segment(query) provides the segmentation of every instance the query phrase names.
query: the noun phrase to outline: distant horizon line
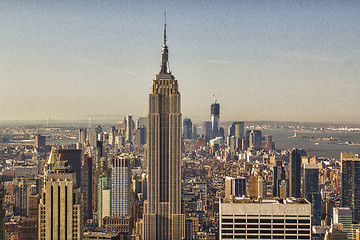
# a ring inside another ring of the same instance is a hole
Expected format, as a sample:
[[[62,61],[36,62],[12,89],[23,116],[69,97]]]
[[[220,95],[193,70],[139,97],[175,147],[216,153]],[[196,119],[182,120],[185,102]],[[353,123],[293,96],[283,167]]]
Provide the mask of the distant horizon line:
[[[108,116],[114,116],[112,117],[118,116],[121,118],[117,120],[109,118],[93,118],[91,117],[87,119],[50,119],[52,118],[46,119],[33,119],[21,120],[17,119],[5,120],[0,119],[0,126],[2,122],[3,123],[16,123],[16,122],[20,123],[33,122],[31,123],[37,122],[41,122],[45,124],[47,123],[47,121],[54,123],[59,122],[65,123],[80,122],[85,122],[94,121],[94,123],[90,123],[93,125],[96,122],[113,122],[117,121],[117,123],[122,121],[121,117],[122,118],[128,116],[126,115],[105,115]],[[220,125],[224,124],[228,124],[237,121],[247,122],[254,123],[264,122],[264,123],[268,122],[269,123],[305,123],[328,124],[353,124],[360,125],[360,123],[359,122],[347,121],[325,121],[321,120],[317,121],[307,121],[287,120],[227,120],[223,121],[220,121]],[[209,120],[194,120],[190,118],[191,119],[193,123],[202,123],[206,121],[211,121]],[[138,118],[141,117],[148,117],[146,116],[141,116],[133,115],[129,114]]]

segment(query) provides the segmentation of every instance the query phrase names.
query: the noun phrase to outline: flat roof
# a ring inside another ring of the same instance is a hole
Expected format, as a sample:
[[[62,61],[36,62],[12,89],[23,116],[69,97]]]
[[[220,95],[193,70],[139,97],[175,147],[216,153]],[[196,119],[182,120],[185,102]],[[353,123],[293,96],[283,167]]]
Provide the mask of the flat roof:
[[[247,204],[251,203],[256,204],[311,204],[304,198],[258,198],[250,198],[236,197],[233,199],[222,199],[222,203],[230,203]]]

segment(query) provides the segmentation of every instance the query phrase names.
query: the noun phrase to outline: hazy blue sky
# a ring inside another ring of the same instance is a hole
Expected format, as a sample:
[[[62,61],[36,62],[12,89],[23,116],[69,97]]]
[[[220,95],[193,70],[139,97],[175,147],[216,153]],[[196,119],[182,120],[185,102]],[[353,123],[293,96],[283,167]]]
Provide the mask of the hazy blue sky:
[[[151,90],[152,80],[159,69],[163,36],[163,14],[167,10],[168,41],[171,71],[179,81],[182,98],[182,116],[204,121],[208,118],[214,93],[221,105],[221,120],[355,121],[360,118],[360,1],[323,1],[319,0],[259,1],[254,0],[222,1],[79,1],[27,1],[1,0],[0,5],[0,90],[0,120],[57,119],[120,118],[124,115],[145,116],[148,110],[148,95]]]

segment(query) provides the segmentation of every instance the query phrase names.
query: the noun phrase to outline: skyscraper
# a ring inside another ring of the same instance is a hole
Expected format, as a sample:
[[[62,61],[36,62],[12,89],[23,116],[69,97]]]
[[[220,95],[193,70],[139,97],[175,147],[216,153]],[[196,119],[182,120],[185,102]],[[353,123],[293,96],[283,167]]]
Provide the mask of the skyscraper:
[[[220,112],[220,107],[219,102],[218,104],[216,100],[215,101],[212,105],[211,103],[211,114],[212,132],[212,138],[215,138],[218,131],[219,120]]]
[[[132,119],[132,116],[130,115],[129,114],[126,118],[126,128],[125,126],[126,130],[125,137],[126,142],[130,143],[134,142],[132,141],[133,135],[134,123]]]
[[[97,137],[97,133],[95,132],[91,132],[87,137],[87,138],[89,141],[90,146],[92,147],[96,147]]]
[[[146,127],[142,126],[141,126],[136,129],[136,144],[138,147],[142,145],[146,144]]]
[[[38,133],[35,137],[35,148],[44,148],[46,144],[46,137],[39,134]]]
[[[298,149],[293,148],[290,154],[289,165],[289,196],[292,197],[300,198],[301,191],[301,157],[298,153]]]
[[[204,137],[205,141],[208,142],[212,139],[212,123],[209,121],[205,121],[203,125]]]
[[[131,176],[130,167],[130,157],[123,155],[113,159],[111,171],[111,216],[130,216],[130,183],[131,179],[130,174]]]
[[[144,126],[146,129],[147,125],[147,117],[139,117],[137,121],[137,125],[136,128],[138,128],[142,126]]]
[[[101,227],[103,223],[103,218],[106,216],[111,216],[109,212],[108,215],[107,215],[104,213],[103,212],[103,201],[103,196],[104,190],[110,190],[110,186],[111,180],[107,171],[105,169],[103,172],[102,170],[102,175],[99,176],[97,183],[95,192],[97,193],[95,198],[96,200],[96,204],[98,216],[98,226],[100,226]],[[108,205],[109,205],[110,208],[110,202]]]
[[[197,125],[193,124],[192,133],[192,137],[193,139],[197,139],[198,138],[197,131]]]
[[[65,239],[82,239],[83,225],[81,198],[81,193],[79,188],[75,188],[76,184],[76,180],[75,173],[69,170],[69,169],[65,162],[61,161],[56,161],[53,168],[48,171],[45,177],[45,185],[42,192],[42,197],[39,206],[39,239],[42,240]]]
[[[116,133],[116,129],[115,126],[113,126],[110,128],[108,142],[111,146],[114,146]]]
[[[238,122],[236,121],[232,123],[232,124],[229,128],[228,135],[229,137],[233,137],[233,141],[235,142],[231,143],[234,145],[234,149],[242,149],[242,139],[244,139],[244,122]]]
[[[341,191],[341,207],[349,207],[353,212],[353,220],[359,222],[360,220],[360,158],[355,155],[351,157],[347,156],[343,158],[343,153],[341,161],[342,163],[341,168],[342,172]]]
[[[28,189],[25,182],[22,179],[18,184],[15,189],[15,204],[14,215],[18,215],[25,216],[27,215],[27,195]]]
[[[93,174],[92,165],[93,159],[86,154],[83,155],[82,172],[82,191],[83,195],[84,215],[84,219],[90,219],[94,216],[92,216],[93,207],[92,202],[93,204]]]
[[[148,191],[147,202],[145,203],[144,226],[144,239],[182,239],[185,235],[185,217],[181,210],[181,129],[182,121],[180,95],[178,88],[178,82],[169,70],[168,57],[168,48],[166,44],[166,22],[164,28],[164,44],[162,50],[162,60],[160,72],[158,73],[153,81],[152,91],[149,95],[148,134],[148,153],[147,158],[148,170]]]
[[[99,184],[102,177],[103,175],[108,176],[110,175],[109,171],[110,172],[107,168],[107,165],[106,160],[104,157],[100,159],[100,162],[98,167],[94,167],[94,164],[93,167],[93,211],[94,213],[100,211],[97,207],[101,206],[101,196],[99,196],[102,192],[103,189],[99,189]],[[103,188],[109,186],[110,186],[110,177],[108,177],[108,183],[106,186],[102,186]]]
[[[276,164],[273,168],[273,197],[280,197],[280,186],[282,182],[285,178],[285,171],[283,166],[282,165],[282,160],[276,160]]]
[[[244,137],[244,123],[243,121],[239,122],[236,121],[232,123],[232,124],[229,128],[229,136],[235,136],[238,140],[238,138],[243,139]]]
[[[253,149],[261,149],[262,141],[262,134],[261,130],[251,130],[249,134],[249,147]]]
[[[99,136],[102,132],[102,127],[99,125],[98,124],[95,128],[95,132],[97,135],[97,139],[98,139],[102,138]]]
[[[192,139],[192,122],[190,118],[185,118],[183,121],[183,139]]]
[[[85,128],[80,128],[79,131],[79,143],[82,143],[80,144],[85,145],[87,136],[87,129]]]
[[[337,239],[346,240],[348,239],[348,237],[347,233],[344,232],[344,229],[343,224],[339,223],[332,223],[331,226],[331,228],[326,232],[325,237],[324,239],[327,240]]]
[[[343,224],[343,231],[347,233],[349,239],[354,239],[352,238],[353,230],[353,211],[348,207],[336,207],[334,208],[333,209],[333,223],[338,224]]]
[[[235,154],[234,153],[236,149],[236,143],[235,136],[229,136],[227,142],[230,149],[231,154]]]
[[[239,197],[246,196],[246,178],[242,177],[232,178],[234,177],[226,177],[225,180],[225,199],[230,199],[231,195],[232,195],[235,197]]]
[[[67,163],[71,171],[74,171],[76,174],[76,187],[81,187],[81,182],[82,184],[81,177],[82,162],[81,159],[81,150],[79,149],[59,149],[59,161],[67,161]]]
[[[303,188],[303,195],[311,204],[312,202],[312,213],[313,211],[312,221],[313,225],[320,225],[321,223],[321,198],[319,184],[319,166],[315,164],[305,164],[304,167]]]
[[[27,217],[30,218],[38,219],[38,202],[39,196],[37,192],[38,185],[32,185],[28,188],[27,199]],[[36,225],[37,227],[37,224]]]

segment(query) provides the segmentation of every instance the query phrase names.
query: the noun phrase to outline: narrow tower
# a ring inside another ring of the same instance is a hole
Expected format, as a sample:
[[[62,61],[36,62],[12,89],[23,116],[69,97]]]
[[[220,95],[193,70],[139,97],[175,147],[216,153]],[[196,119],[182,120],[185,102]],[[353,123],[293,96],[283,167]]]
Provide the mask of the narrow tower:
[[[214,102],[215,103],[211,104],[211,117],[212,131],[212,135],[211,137],[212,139],[215,138],[219,130],[218,127],[219,123],[220,111],[220,105],[217,101],[214,95]]]
[[[291,197],[300,198],[301,196],[301,190],[300,192],[301,186],[301,157],[298,153],[298,149],[293,148],[290,154],[289,165],[289,183],[290,181],[289,188],[289,196]]]
[[[164,44],[162,50],[162,61],[160,71],[153,80],[152,91],[149,95],[148,134],[148,155],[147,159],[148,167],[148,199],[145,204],[144,225],[144,239],[182,239],[185,234],[185,217],[181,210],[181,130],[182,118],[181,111],[180,94],[178,90],[178,82],[169,70],[168,57],[168,48],[166,44],[166,17],[165,15],[164,36]]]

